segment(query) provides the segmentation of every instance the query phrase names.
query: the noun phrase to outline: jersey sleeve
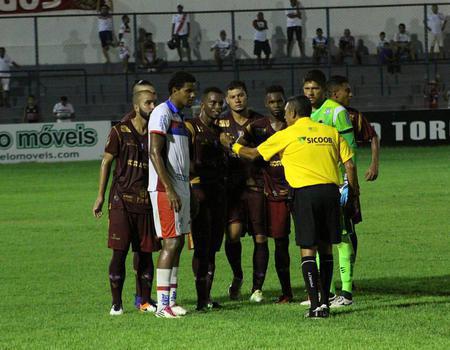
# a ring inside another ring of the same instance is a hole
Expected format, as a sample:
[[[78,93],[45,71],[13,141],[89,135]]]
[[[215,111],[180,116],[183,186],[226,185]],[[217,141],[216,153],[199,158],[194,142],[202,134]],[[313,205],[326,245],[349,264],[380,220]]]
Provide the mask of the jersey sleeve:
[[[348,143],[340,134],[339,137],[339,153],[342,163],[344,163],[351,159],[354,155],[351,148],[350,148]]]
[[[356,143],[355,136],[353,130],[353,126],[350,119],[348,112],[344,107],[339,107],[335,109],[335,113],[333,117],[333,124],[336,129],[343,137],[348,143],[350,147],[355,151],[357,146]]]
[[[120,148],[120,138],[119,133],[116,127],[113,127],[111,130],[106,143],[105,148],[105,152],[111,154],[115,157],[119,154]]]
[[[371,138],[377,137],[377,135],[374,129],[365,116],[361,113],[359,113],[360,122],[360,126],[358,129],[357,135],[355,135],[357,140],[363,142],[369,142],[373,139]]]
[[[158,113],[152,114],[149,120],[148,129],[150,135],[150,133],[154,133],[162,135],[166,135],[170,127],[171,122],[171,118],[169,114],[164,112],[159,112],[158,110]]]
[[[286,148],[289,143],[288,139],[283,131],[279,131],[270,137],[264,142],[260,144],[257,148],[258,151],[265,161],[269,161],[274,155],[282,151]]]

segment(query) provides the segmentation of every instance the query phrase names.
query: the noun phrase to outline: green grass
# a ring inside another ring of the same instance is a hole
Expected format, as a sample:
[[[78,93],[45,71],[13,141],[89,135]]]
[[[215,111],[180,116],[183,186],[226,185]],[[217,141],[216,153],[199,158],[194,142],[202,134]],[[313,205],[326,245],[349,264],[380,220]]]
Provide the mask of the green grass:
[[[1,192],[0,235],[0,349],[72,348],[123,349],[133,348],[244,349],[252,348],[397,349],[450,349],[450,147],[382,149],[380,178],[374,183],[361,183],[364,222],[358,225],[359,249],[355,280],[357,287],[354,306],[336,312],[328,320],[307,320],[303,318],[304,308],[298,304],[276,305],[270,302],[255,306],[248,302],[250,285],[252,244],[250,238],[244,238],[245,298],[242,302],[229,302],[225,296],[231,273],[222,250],[219,254],[213,295],[226,306],[224,310],[203,314],[192,313],[180,320],[160,320],[151,315],[138,314],[132,307],[134,280],[130,267],[124,293],[125,315],[113,318],[109,316],[110,298],[107,274],[110,252],[106,247],[107,219],[95,220],[90,213],[97,189],[98,162],[47,164],[21,164],[0,167]],[[195,288],[190,268],[191,252],[185,250],[182,256],[179,298],[181,303],[192,310],[195,304]],[[298,249],[291,244],[291,273],[297,301],[304,298]],[[279,295],[279,288],[273,264],[273,246],[271,241],[271,257],[264,295],[270,300]],[[361,174],[368,162],[368,151],[363,149],[359,162]]]

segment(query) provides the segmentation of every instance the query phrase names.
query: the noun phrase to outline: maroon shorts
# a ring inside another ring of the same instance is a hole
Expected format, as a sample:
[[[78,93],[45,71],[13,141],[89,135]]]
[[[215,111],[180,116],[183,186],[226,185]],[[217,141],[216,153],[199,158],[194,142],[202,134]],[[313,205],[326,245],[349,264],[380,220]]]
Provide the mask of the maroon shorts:
[[[263,191],[255,191],[245,187],[240,189],[228,189],[228,199],[227,206],[228,204],[227,223],[229,224],[237,222],[244,224],[244,232],[247,232],[251,235],[262,235],[267,236],[266,221],[266,204],[265,206],[266,199]]]
[[[267,210],[268,232],[269,236],[273,238],[283,238],[288,236],[290,232],[290,210],[287,201],[273,201],[267,200]]]
[[[205,185],[193,185],[191,195],[196,199],[198,206],[198,210],[197,214],[192,220],[192,236],[194,243],[194,250],[200,249],[206,251],[212,251],[216,252],[220,250],[224,234],[225,228],[226,202],[226,193],[223,184],[211,185]]]
[[[115,208],[109,210],[109,224],[108,247],[112,249],[126,251],[128,250],[131,242],[133,252],[134,251],[139,251],[148,253],[157,251],[161,249],[160,243],[156,236],[153,221],[153,216],[150,214],[144,214],[130,213],[123,209],[113,209]]]

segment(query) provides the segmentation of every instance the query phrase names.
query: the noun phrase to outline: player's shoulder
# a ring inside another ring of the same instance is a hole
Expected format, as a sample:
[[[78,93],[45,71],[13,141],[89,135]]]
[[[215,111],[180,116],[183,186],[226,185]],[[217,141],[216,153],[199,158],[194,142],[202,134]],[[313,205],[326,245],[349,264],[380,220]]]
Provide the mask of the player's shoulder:
[[[151,117],[156,116],[160,116],[164,115],[171,116],[172,114],[172,112],[166,102],[162,102],[164,103],[161,103],[157,106],[155,108],[152,112],[151,115]]]
[[[264,118],[264,115],[261,114],[251,109],[249,109],[249,118],[252,119],[256,120],[257,119]]]
[[[260,115],[262,117],[254,118],[250,121],[249,126],[251,128],[264,128],[271,124],[270,123],[269,117]]]
[[[131,120],[129,119],[127,120],[122,120],[113,126],[112,129],[115,129],[118,133],[122,134],[131,133],[131,125],[130,127]]]

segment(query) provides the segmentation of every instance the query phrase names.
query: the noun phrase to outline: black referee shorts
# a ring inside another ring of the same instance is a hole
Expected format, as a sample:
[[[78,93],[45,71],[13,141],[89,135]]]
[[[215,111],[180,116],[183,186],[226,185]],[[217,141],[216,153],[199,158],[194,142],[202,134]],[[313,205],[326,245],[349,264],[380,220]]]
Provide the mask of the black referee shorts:
[[[316,246],[320,242],[327,244],[336,244],[341,242],[341,229],[339,199],[340,197],[338,186],[331,184],[322,184],[293,189],[293,214],[296,236],[296,245],[306,248]]]

